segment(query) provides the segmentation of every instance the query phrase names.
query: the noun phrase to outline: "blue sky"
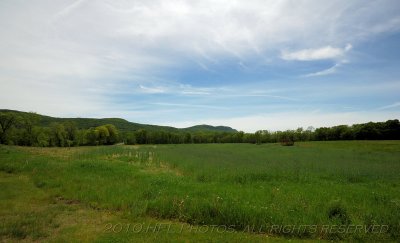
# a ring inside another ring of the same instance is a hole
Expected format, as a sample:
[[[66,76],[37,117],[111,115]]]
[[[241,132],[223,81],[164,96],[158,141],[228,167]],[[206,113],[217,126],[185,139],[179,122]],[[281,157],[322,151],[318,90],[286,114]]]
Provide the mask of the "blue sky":
[[[289,1],[244,1],[222,0],[186,1],[182,0],[164,1],[157,0],[137,1],[102,0],[96,1],[39,0],[35,1],[2,0],[0,4],[0,79],[1,88],[0,108],[23,110],[59,117],[120,117],[135,122],[185,127],[198,124],[225,125],[249,132],[261,129],[276,130],[312,126],[317,127],[400,118],[400,4],[397,0],[353,1]]]

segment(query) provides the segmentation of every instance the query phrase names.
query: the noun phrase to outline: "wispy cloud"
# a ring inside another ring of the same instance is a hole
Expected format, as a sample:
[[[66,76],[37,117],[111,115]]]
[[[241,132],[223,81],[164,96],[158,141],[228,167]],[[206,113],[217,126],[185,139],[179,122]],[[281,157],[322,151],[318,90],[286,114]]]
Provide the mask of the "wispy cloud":
[[[396,108],[400,107],[400,102],[396,102],[394,103],[389,105],[383,106],[378,108],[378,110],[384,110]]]
[[[304,75],[304,77],[311,77],[322,76],[331,74],[336,73],[337,69],[342,65],[338,63],[329,68],[324,70],[308,74]]]
[[[167,83],[162,86],[151,86],[139,85],[139,90],[136,91],[140,93],[151,94],[165,94],[187,96],[200,97],[204,97],[208,99],[212,97],[220,99],[235,98],[241,98],[262,97],[275,99],[279,100],[296,101],[300,101],[299,98],[289,96],[279,95],[286,90],[271,90],[266,92],[261,90],[252,90],[251,88],[240,86],[238,87],[232,86],[229,88],[223,86],[219,87],[195,87],[191,85],[185,84]]]
[[[352,44],[346,44],[345,48],[340,48],[336,47],[328,46],[312,49],[305,49],[291,52],[285,51],[281,51],[281,58],[288,61],[312,61],[329,60],[333,60],[337,62],[330,68],[315,72],[304,75],[301,77],[312,77],[328,75],[336,73],[340,66],[348,62],[345,57],[346,53],[352,49]]]
[[[225,110],[229,110],[229,108],[220,106],[204,105],[191,104],[175,103],[166,103],[159,102],[155,103],[151,103],[152,105],[163,106],[181,107],[188,108],[193,108],[210,109]]]
[[[300,99],[292,97],[286,96],[277,95],[257,93],[247,92],[243,92],[243,91],[239,93],[230,93],[219,95],[219,97],[224,98],[230,97],[231,98],[235,98],[233,97],[240,98],[244,98],[249,97],[247,98],[254,97],[260,97],[271,98],[281,100],[296,101],[300,101]]]
[[[143,85],[139,85],[139,86],[141,90],[141,92],[149,94],[155,94],[164,93],[168,90],[163,87],[147,87]]]
[[[196,87],[193,87],[192,85],[173,82],[166,82],[158,81],[160,82],[155,81],[156,85],[150,85],[152,84],[146,85],[142,84],[138,85],[139,89],[136,92],[148,94],[168,94],[179,95],[196,96],[200,96],[209,95],[212,93],[216,92],[219,88]]]
[[[365,79],[371,82],[367,84],[372,87],[372,80],[367,69],[358,64],[361,71],[355,74],[347,72],[345,81],[333,80],[328,91],[312,76],[320,77],[337,72],[346,59],[352,60],[352,44],[359,49],[366,40],[372,41],[399,31],[400,7],[397,0],[366,1],[362,0],[340,0],[327,2],[315,0],[296,5],[290,0],[277,1],[273,0],[235,1],[228,0],[180,1],[143,0],[131,1],[118,0],[78,1],[61,0],[23,1],[1,0],[0,5],[0,81],[2,91],[0,106],[6,108],[35,111],[50,115],[103,116],[125,114],[127,119],[153,123],[158,116],[150,113],[156,107],[148,106],[128,112],[130,108],[141,102],[156,105],[157,111],[168,119],[181,120],[184,114],[186,120],[199,114],[198,109],[204,109],[201,115],[205,117],[229,117],[258,112],[251,107],[264,107],[268,105],[306,104],[305,96],[318,96],[319,108],[324,109],[322,103],[334,100],[331,89],[341,90],[348,96],[366,97],[358,92],[366,86]],[[375,69],[376,83],[398,77],[398,73]],[[299,79],[299,75],[321,68],[320,61],[332,63],[330,68],[309,74]],[[390,102],[387,97],[388,90],[384,97],[380,91],[376,96],[382,105]],[[353,82],[355,89],[343,89],[345,82]],[[196,112],[191,113],[188,106],[197,107]],[[211,114],[206,110],[212,106],[216,112]],[[282,90],[275,92],[263,92],[270,89]],[[302,87],[314,87],[312,92]],[[292,125],[297,122],[291,118]],[[363,77],[356,76],[366,73]]]
[[[352,46],[351,44],[347,44],[344,48],[339,48],[330,46],[320,47],[322,48],[309,49],[305,49],[297,51],[290,52],[286,51],[282,51],[281,56],[282,59],[286,60],[307,61],[323,60],[330,59],[338,59],[343,57],[347,51],[351,50]]]
[[[57,12],[54,16],[54,20],[57,20],[55,19],[66,17],[72,12],[76,9],[80,7],[86,0],[77,0],[72,3],[68,5],[61,10]]]

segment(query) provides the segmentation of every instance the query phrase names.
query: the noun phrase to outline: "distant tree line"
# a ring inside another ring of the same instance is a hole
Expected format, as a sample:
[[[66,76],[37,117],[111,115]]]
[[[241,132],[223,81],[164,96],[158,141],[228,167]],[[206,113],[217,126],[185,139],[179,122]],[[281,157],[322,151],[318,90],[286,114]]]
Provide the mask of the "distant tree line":
[[[46,147],[50,146],[65,147],[88,145],[110,145],[118,143],[131,144],[172,144],[195,143],[251,143],[256,144],[282,142],[280,143],[290,144],[295,141],[319,141],[342,140],[400,140],[400,125],[399,120],[389,120],[385,122],[371,122],[363,124],[356,124],[351,126],[343,125],[331,127],[323,127],[315,129],[311,127],[307,129],[300,128],[293,130],[271,132],[266,130],[261,130],[254,133],[234,132],[208,132],[204,131],[188,132],[176,132],[157,130],[150,130],[140,129],[135,131],[125,132],[120,132],[113,124],[107,124],[87,129],[80,129],[74,122],[68,121],[60,123],[55,122],[45,127],[39,125],[39,117],[33,113],[27,113],[23,115],[10,112],[0,112],[0,144]]]
[[[125,133],[123,137],[125,144],[152,144],[205,143],[251,143],[255,144],[280,142],[287,143],[298,141],[318,141],[341,140],[400,140],[400,122],[397,120],[389,120],[385,122],[371,122],[363,124],[356,124],[351,126],[343,125],[331,127],[323,127],[315,129],[311,127],[307,129],[299,128],[295,130],[291,130],[271,132],[266,130],[261,130],[254,133],[234,132],[212,132],[176,133],[160,131],[153,131],[139,130],[132,132]]]

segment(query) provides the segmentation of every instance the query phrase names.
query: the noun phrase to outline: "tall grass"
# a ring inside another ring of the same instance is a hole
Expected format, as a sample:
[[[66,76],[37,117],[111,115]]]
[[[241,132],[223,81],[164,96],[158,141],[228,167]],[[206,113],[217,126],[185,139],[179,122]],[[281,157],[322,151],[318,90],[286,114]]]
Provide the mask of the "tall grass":
[[[130,218],[149,216],[157,218],[177,220],[196,225],[226,225],[238,230],[301,238],[356,240],[400,240],[400,222],[400,143],[391,141],[353,141],[349,142],[318,142],[298,143],[289,147],[271,144],[257,146],[246,144],[221,144],[89,147],[66,149],[38,148],[0,147],[0,171],[12,174],[23,174],[31,177],[36,187],[49,192],[55,198],[60,197],[87,205],[94,209],[106,209],[124,212],[125,217]],[[388,231],[382,234],[376,234],[361,232],[351,234],[327,233],[320,228],[324,225],[357,225],[365,225],[384,224],[389,226]],[[317,225],[317,231],[307,230],[303,232],[285,232],[270,228],[275,225]]]

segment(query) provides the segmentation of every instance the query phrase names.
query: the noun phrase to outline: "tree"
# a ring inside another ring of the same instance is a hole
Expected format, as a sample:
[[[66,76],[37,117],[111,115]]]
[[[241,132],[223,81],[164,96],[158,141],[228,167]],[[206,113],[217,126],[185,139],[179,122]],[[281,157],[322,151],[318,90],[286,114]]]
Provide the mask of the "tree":
[[[323,127],[319,128],[318,127],[315,131],[315,136],[316,140],[323,141],[328,140],[329,136],[328,138],[329,128]]]
[[[86,133],[86,138],[88,146],[89,145],[99,145],[98,136],[99,138],[99,133],[97,129],[93,128],[89,128]]]
[[[52,146],[56,146],[63,147],[69,144],[66,143],[67,133],[63,125],[64,124],[56,123],[52,123],[50,126],[51,133],[50,138],[50,145]]]
[[[256,141],[255,134],[250,133],[246,133],[245,135],[244,133],[243,142],[248,143],[256,143]]]
[[[295,134],[295,140],[298,141],[303,141],[305,140],[304,135],[304,131],[302,127],[300,127],[296,129]]]
[[[242,131],[238,131],[240,132],[235,133],[234,140],[234,142],[238,143],[242,143],[243,142],[244,132]]]
[[[107,144],[108,137],[110,136],[109,131],[106,126],[99,126],[94,129],[97,131],[98,137],[98,144],[101,145]]]
[[[383,125],[382,133],[385,139],[400,139],[400,124],[399,120],[395,119],[396,120],[390,120],[386,121]]]
[[[80,145],[84,145],[88,144],[87,137],[87,131],[82,129],[81,130],[77,130],[74,143],[75,144],[78,146]]]
[[[376,123],[371,122],[367,123],[356,126],[356,130],[355,135],[356,139],[364,140],[371,139],[373,140],[382,138],[381,137],[381,133],[377,123]]]
[[[143,129],[140,129],[135,132],[136,142],[139,144],[146,144],[147,142],[147,131]]]
[[[15,124],[17,120],[17,118],[16,114],[12,113],[8,113],[2,112],[0,114],[0,143],[2,144],[6,143],[6,139],[7,133]]]
[[[279,133],[279,140],[282,145],[286,146],[290,146],[294,145],[295,139],[295,131],[289,130],[282,132]]]
[[[119,138],[119,133],[117,129],[114,125],[110,124],[108,124],[104,126],[107,128],[109,136],[107,137],[106,144],[110,144],[109,145],[117,143]]]
[[[137,143],[135,135],[135,133],[131,132],[130,132],[126,134],[125,137],[125,142],[124,140],[125,144],[127,144],[132,145]]]
[[[49,132],[48,129],[40,127],[34,127],[33,129],[34,137],[36,138],[33,144],[31,145],[41,147],[45,147],[49,146],[50,142]]]
[[[90,128],[85,132],[85,136],[79,135],[86,139],[86,141],[84,141],[84,144],[93,145],[111,145],[117,143],[119,140],[119,132],[115,126],[111,124],[107,124],[105,125],[99,126],[95,128]]]
[[[192,136],[190,133],[186,132],[184,136],[184,143],[193,143]]]
[[[65,129],[66,133],[66,145],[69,147],[75,145],[79,145],[77,139],[76,140],[78,130],[75,122],[69,121],[65,122],[64,121],[63,125]]]
[[[33,131],[36,124],[38,123],[40,118],[37,114],[33,113],[29,112],[31,113],[24,114],[21,118],[20,116],[20,122],[18,122],[20,126],[23,131],[22,143],[23,145],[32,146],[37,140]]]
[[[259,145],[260,143],[261,145],[262,139],[262,131],[258,131],[254,133],[255,137],[255,143]]]

